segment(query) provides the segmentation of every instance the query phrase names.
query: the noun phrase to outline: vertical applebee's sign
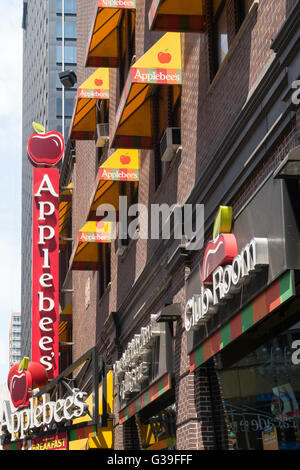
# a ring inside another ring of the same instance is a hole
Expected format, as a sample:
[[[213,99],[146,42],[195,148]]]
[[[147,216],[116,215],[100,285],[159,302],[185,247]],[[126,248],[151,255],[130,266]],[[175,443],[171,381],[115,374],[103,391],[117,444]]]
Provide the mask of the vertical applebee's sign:
[[[33,228],[32,237],[33,241],[32,252],[32,361],[41,363],[46,369],[50,380],[54,378],[59,374],[59,273],[59,170],[55,167],[62,158],[64,150],[64,140],[61,134],[56,131],[45,133],[43,127],[34,125],[35,132],[28,141],[28,157],[31,163],[35,167],[33,171]]]

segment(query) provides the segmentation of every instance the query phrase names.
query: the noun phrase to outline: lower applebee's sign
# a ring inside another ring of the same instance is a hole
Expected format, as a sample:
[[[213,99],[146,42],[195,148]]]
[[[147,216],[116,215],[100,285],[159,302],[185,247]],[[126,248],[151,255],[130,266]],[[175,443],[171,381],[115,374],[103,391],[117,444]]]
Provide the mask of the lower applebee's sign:
[[[202,283],[200,295],[195,295],[190,299],[188,299],[185,310],[185,327],[186,331],[195,330],[204,325],[211,316],[215,314],[219,307],[228,299],[240,291],[243,284],[251,280],[251,276],[269,264],[268,243],[268,239],[264,238],[253,238],[238,254],[237,242],[234,234],[230,234],[232,221],[232,207],[221,206],[218,213],[215,223],[213,236],[213,240],[208,243],[204,254],[202,272]]]
[[[28,145],[28,154],[29,160],[35,167],[33,171],[33,228],[32,237],[33,241],[32,252],[32,361],[41,363],[46,369],[50,380],[56,377],[59,373],[59,250],[59,170],[53,167],[61,160],[64,149],[64,140],[61,134],[55,131],[47,133],[38,131],[29,138]]]
[[[87,398],[87,393],[82,392],[78,389],[73,389],[72,394],[64,399],[59,399],[55,402],[47,400],[47,395],[43,394],[43,402],[36,406],[34,398],[30,398],[29,403],[30,407],[20,411],[12,412],[11,408],[10,401],[6,401],[0,402],[0,436],[4,431],[8,431],[11,435],[11,441],[18,439],[24,439],[25,435],[30,435],[30,433],[40,428],[42,429],[46,426],[50,426],[56,423],[61,423],[75,419],[84,416],[88,413],[88,404],[84,402]]]

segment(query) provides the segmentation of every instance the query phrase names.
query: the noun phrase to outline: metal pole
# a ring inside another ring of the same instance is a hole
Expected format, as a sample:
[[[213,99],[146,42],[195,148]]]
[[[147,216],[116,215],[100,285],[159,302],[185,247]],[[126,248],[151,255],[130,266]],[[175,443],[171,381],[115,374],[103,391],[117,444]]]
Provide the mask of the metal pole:
[[[93,423],[96,429],[99,423],[99,380],[98,359],[98,352],[97,348],[94,348],[92,354],[92,358],[93,380]]]

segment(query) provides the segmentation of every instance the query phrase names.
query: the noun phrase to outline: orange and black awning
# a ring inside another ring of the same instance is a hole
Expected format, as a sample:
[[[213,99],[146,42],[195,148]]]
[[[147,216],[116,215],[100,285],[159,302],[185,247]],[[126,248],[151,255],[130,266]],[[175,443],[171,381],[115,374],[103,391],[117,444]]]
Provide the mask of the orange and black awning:
[[[203,33],[205,30],[205,0],[153,0],[149,12],[149,25],[151,30],[171,32],[188,32]]]
[[[59,317],[59,342],[64,343],[68,341],[68,329],[69,325],[72,321],[72,302],[70,302],[60,314]]]
[[[100,254],[99,243],[110,243],[115,237],[115,231],[116,227],[115,220],[111,222],[99,220],[96,214],[100,205],[104,208],[109,204],[114,207],[115,213],[119,211],[120,181],[129,182],[137,185],[139,180],[139,153],[137,149],[127,150],[118,149],[100,166],[94,186],[91,199],[87,209],[87,222],[79,232],[70,260],[70,269],[75,270],[99,270]]]
[[[93,221],[89,221],[80,230],[71,256],[69,265],[72,270],[89,270],[93,271],[99,269],[100,256],[99,243],[111,243],[114,226],[111,222]]]
[[[111,146],[114,148],[124,148],[151,149],[153,146],[153,115],[151,99],[156,89],[157,85],[171,85],[175,87],[174,96],[180,96],[182,80],[181,41],[180,33],[166,33],[161,39],[138,60],[130,69],[128,78],[123,91],[118,109],[116,113],[115,123],[111,130]]]
[[[109,99],[109,92],[110,88],[109,79],[109,68],[99,68],[78,88],[69,135],[70,140],[93,140],[95,137],[95,131],[97,122],[96,115],[96,105],[98,100]]]
[[[68,237],[68,226],[72,211],[72,183],[70,183],[69,186],[60,193],[59,212],[59,224],[60,248],[66,247],[67,241],[63,239]]]
[[[98,206],[109,204],[115,208],[116,214],[119,210],[119,205],[120,187],[119,182],[130,182],[134,184],[138,184],[139,178],[139,152],[135,149],[118,149],[103,163],[99,169],[95,182],[87,212],[87,220],[99,220],[96,214]]]
[[[120,48],[120,35],[124,32],[119,30],[121,29],[122,11],[125,9],[135,10],[136,6],[136,0],[98,0],[94,23],[92,29],[88,46],[86,62],[86,67],[106,67],[115,68],[119,66]]]

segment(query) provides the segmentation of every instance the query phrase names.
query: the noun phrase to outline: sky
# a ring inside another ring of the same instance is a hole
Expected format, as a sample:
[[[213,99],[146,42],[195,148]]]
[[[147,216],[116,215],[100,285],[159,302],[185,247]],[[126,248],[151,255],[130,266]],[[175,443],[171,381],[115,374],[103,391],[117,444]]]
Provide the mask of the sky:
[[[6,383],[7,379],[9,358],[8,340],[11,312],[20,312],[21,304],[21,175],[22,149],[22,30],[21,26],[22,18],[22,0],[16,0],[2,1],[0,3],[0,138],[0,161],[1,165],[0,176],[0,384]]]

